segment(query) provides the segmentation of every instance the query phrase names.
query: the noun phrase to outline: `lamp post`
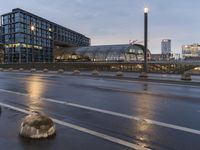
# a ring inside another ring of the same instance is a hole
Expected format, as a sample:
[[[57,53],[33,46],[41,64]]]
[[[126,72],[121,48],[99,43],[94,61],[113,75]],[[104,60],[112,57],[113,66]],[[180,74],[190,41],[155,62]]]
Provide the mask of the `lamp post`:
[[[144,10],[144,73],[146,73],[147,75],[148,69],[148,57],[147,59],[148,51],[148,14],[149,10],[148,7],[145,7]]]
[[[36,29],[37,28],[33,25],[31,25],[31,29],[32,43],[32,61],[33,65],[34,65],[35,60],[34,55],[34,33]],[[33,66],[33,67],[34,67],[34,66]]]

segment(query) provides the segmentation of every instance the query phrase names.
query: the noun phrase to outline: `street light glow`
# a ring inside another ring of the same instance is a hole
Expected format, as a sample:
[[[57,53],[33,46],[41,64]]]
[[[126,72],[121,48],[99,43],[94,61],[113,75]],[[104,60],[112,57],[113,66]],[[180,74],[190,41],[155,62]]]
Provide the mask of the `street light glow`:
[[[148,13],[149,10],[148,7],[145,7],[144,9],[144,13]]]
[[[35,26],[33,24],[31,27],[31,31],[35,31]]]

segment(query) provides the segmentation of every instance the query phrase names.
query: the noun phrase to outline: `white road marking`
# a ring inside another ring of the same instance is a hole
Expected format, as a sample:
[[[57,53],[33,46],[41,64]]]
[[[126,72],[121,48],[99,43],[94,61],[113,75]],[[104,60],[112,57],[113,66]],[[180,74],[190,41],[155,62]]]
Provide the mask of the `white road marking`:
[[[114,137],[98,132],[92,130],[79,126],[66,122],[53,118],[51,118],[54,122],[60,125],[62,125],[66,127],[74,129],[79,131],[82,132],[89,134],[108,141],[121,145],[138,150],[151,150],[151,149],[143,147],[139,145],[134,144],[124,140]],[[0,105],[3,107],[16,111],[24,113],[30,115],[32,112],[16,107],[3,103],[0,102]]]
[[[200,135],[200,130],[198,130],[190,128],[180,126],[172,124],[166,123],[161,122],[144,118],[129,115],[120,113],[107,110],[95,108],[93,107],[86,106],[73,103],[70,103],[58,100],[47,98],[39,98],[42,100],[49,102],[60,104],[68,106],[72,106],[72,107],[84,109],[92,111],[101,113],[106,114],[113,116],[129,119],[139,121],[144,121],[149,124],[155,125],[163,127],[177,130],[194,134]],[[29,96],[27,97],[31,96],[28,94],[16,92],[2,89],[0,89],[0,92],[4,92],[14,94],[24,96]]]

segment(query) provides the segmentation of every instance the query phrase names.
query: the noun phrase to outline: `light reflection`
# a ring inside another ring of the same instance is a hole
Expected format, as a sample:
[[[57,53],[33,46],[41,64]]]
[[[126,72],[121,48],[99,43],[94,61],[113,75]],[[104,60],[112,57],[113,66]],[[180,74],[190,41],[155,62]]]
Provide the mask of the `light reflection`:
[[[36,75],[31,76],[28,80],[30,80],[27,83],[27,88],[29,96],[28,101],[28,105],[30,110],[33,111],[40,111],[39,107],[43,105],[43,100],[42,102],[41,97],[43,97],[43,95],[46,89],[46,86],[44,82],[41,82],[40,78]]]
[[[142,92],[143,90],[144,94],[141,94],[138,98],[136,106],[135,105],[137,115],[139,118],[143,118],[142,119],[138,121],[135,127],[135,128],[137,132],[136,133],[137,144],[141,146],[141,147],[145,147],[148,148],[149,146],[148,144],[151,140],[152,142],[152,135],[154,131],[152,130],[154,130],[153,126],[149,123],[147,119],[153,120],[154,114],[153,115],[154,109],[156,104],[154,103],[155,101],[151,95],[145,93],[145,91],[148,91],[148,84],[144,84],[142,88]],[[135,123],[134,124],[135,126]]]

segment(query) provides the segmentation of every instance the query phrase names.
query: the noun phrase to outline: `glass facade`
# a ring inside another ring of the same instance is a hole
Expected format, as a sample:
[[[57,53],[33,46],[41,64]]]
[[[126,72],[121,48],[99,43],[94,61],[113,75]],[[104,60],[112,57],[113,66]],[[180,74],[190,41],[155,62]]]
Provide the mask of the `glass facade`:
[[[107,62],[111,61],[112,62],[118,62],[116,61],[125,62],[133,62],[144,61],[144,48],[142,45],[136,44],[133,45],[129,44],[124,44],[120,45],[108,45],[92,46],[76,48],[68,48],[62,49],[64,48],[58,48],[55,52],[56,61],[60,62],[65,61],[80,61],[85,60],[83,61]],[[151,58],[151,54],[149,50],[148,52],[148,60],[152,59]]]
[[[57,44],[71,47],[88,46],[90,45],[90,39],[81,34],[51,22],[47,20],[20,9],[12,9],[14,10],[10,13],[2,15],[3,36],[4,44],[4,58],[5,63],[18,63],[41,62],[53,62],[53,52],[54,48]],[[31,27],[35,27],[32,30]]]

